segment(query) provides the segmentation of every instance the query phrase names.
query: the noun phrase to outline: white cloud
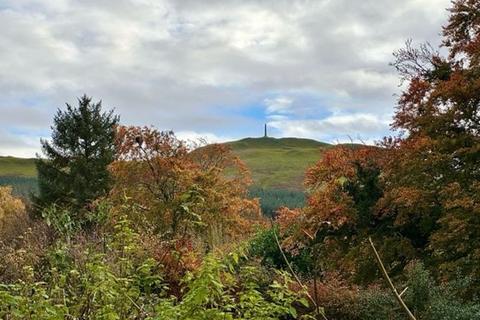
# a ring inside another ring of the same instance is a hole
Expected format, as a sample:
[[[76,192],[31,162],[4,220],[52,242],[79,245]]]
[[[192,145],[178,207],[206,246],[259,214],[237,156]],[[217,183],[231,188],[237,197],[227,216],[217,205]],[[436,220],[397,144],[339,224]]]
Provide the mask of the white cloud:
[[[229,141],[234,140],[230,137],[218,136],[212,133],[205,132],[183,131],[178,131],[180,132],[175,132],[176,137],[180,139],[181,140],[188,142],[199,142],[204,141],[208,143],[220,143]]]
[[[33,157],[39,149],[37,145],[38,143],[35,138],[19,134],[14,135],[9,133],[4,130],[0,129],[0,145],[1,147],[0,152],[0,156],[14,156],[27,158],[29,157]]]
[[[267,108],[266,109],[267,114],[281,113],[290,113],[292,112],[291,108],[293,101],[292,99],[287,97],[281,96],[274,98],[265,98],[264,102]]]
[[[358,141],[373,142],[372,137],[382,137],[388,130],[390,121],[389,117],[382,117],[372,114],[349,114],[347,115],[335,115],[319,120],[288,120],[272,121],[268,123],[270,127],[277,129],[280,136],[287,137],[305,137],[334,143],[338,141],[343,142],[348,141],[351,139]]]

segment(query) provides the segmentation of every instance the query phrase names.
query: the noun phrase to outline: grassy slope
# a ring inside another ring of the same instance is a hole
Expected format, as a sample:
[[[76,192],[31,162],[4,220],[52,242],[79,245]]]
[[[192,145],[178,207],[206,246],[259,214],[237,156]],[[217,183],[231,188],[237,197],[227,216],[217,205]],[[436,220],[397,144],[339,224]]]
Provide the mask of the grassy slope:
[[[283,138],[279,139],[271,138],[248,138],[228,143],[236,154],[244,161],[250,169],[256,186],[267,188],[275,188],[297,190],[301,190],[305,171],[310,166],[320,159],[322,151],[332,146],[331,145],[313,140],[308,139],[290,138]]]
[[[11,176],[32,177],[36,177],[37,173],[35,167],[34,159],[28,159],[9,157],[0,157],[0,176]]]

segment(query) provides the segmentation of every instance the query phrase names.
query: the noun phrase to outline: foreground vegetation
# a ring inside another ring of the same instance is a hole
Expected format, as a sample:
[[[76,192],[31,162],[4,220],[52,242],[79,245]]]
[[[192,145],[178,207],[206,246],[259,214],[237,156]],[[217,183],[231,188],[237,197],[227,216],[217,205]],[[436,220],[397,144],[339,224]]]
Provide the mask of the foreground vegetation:
[[[58,223],[70,213],[53,209],[49,211],[46,225],[36,226],[34,230],[26,230],[21,238],[12,239],[18,246],[29,245],[16,251],[8,251],[5,243],[1,248],[6,259],[2,269],[2,277],[13,276],[21,278],[14,282],[0,286],[0,317],[10,319],[63,319],[67,318],[84,319],[274,319],[297,316],[296,306],[305,308],[308,304],[300,290],[291,290],[292,280],[285,272],[271,273],[274,280],[265,278],[262,268],[249,258],[248,252],[243,246],[239,246],[226,255],[216,251],[210,253],[202,259],[186,247],[177,242],[172,243],[162,242],[152,234],[136,234],[126,215],[120,212],[115,213],[107,203],[98,203],[94,213],[105,220],[96,223],[88,233],[80,231],[75,224],[68,225]],[[129,214],[136,209],[123,207]],[[23,209],[16,202],[17,210]],[[44,268],[37,269],[39,262]]]
[[[262,216],[258,199],[250,196],[255,192],[269,194],[265,189],[252,190],[249,170],[228,145],[208,145],[193,152],[171,132],[159,131],[150,127],[120,126],[117,116],[85,96],[79,99],[77,108],[69,106],[55,116],[52,141],[42,141],[45,160],[37,160],[39,191],[30,204],[18,199],[9,187],[0,187],[0,317],[7,319],[346,319],[358,320],[381,319],[480,319],[480,252],[480,149],[480,8],[477,1],[459,0],[453,2],[449,24],[444,28],[445,46],[450,52],[446,58],[427,44],[415,49],[410,43],[396,54],[395,66],[409,85],[400,98],[393,125],[401,134],[386,138],[377,147],[359,146],[338,146],[324,151],[322,157],[306,171],[304,183],[307,191],[305,204],[296,208],[281,207],[277,210],[273,221]]]

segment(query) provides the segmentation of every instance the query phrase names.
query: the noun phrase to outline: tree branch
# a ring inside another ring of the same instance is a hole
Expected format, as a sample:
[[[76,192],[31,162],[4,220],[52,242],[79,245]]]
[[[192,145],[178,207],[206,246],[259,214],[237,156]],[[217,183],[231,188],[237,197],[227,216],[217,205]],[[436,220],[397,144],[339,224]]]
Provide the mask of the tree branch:
[[[401,296],[397,291],[387,272],[381,259],[375,247],[371,238],[369,236],[369,241],[375,255],[375,257],[384,277],[391,289],[394,294],[396,299],[402,308],[407,314],[410,320],[416,320],[415,316],[413,314],[409,309],[401,297]]]
[[[293,276],[298,284],[303,288],[305,289],[306,294],[309,299],[313,304],[314,305],[316,310],[321,310],[318,305],[317,303],[309,293],[306,286],[304,285],[294,271],[283,250],[281,247],[276,231],[272,225],[274,237],[277,245],[281,253],[284,260],[288,267],[290,272]],[[325,320],[329,320],[326,316],[323,311],[319,312],[319,313],[322,317]]]

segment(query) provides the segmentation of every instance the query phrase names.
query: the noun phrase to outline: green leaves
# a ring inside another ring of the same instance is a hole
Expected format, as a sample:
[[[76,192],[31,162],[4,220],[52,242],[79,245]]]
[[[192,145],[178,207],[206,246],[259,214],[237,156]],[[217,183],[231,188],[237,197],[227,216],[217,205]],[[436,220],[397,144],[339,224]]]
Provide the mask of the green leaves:
[[[47,225],[52,227],[60,236],[64,237],[69,238],[78,227],[78,222],[73,220],[71,212],[67,209],[53,205],[46,208],[41,212],[42,217],[45,221]]]
[[[58,320],[67,318],[96,319],[114,320],[119,319],[179,319],[186,320],[235,319],[272,320],[288,317],[299,318],[295,305],[301,305],[308,308],[308,302],[302,297],[302,293],[291,290],[292,282],[287,274],[279,272],[272,283],[265,285],[262,279],[264,270],[250,263],[246,258],[243,246],[227,254],[207,256],[199,269],[184,278],[184,293],[178,298],[165,296],[166,285],[162,276],[158,272],[156,260],[147,259],[137,264],[126,248],[133,248],[131,243],[135,237],[130,234],[127,220],[123,218],[116,223],[115,232],[109,247],[114,257],[120,255],[122,259],[114,263],[108,255],[93,251],[85,252],[85,264],[68,268],[63,264],[61,268],[52,267],[45,282],[33,281],[37,276],[31,267],[26,268],[29,280],[12,285],[0,285],[0,317],[10,319],[19,319]]]

